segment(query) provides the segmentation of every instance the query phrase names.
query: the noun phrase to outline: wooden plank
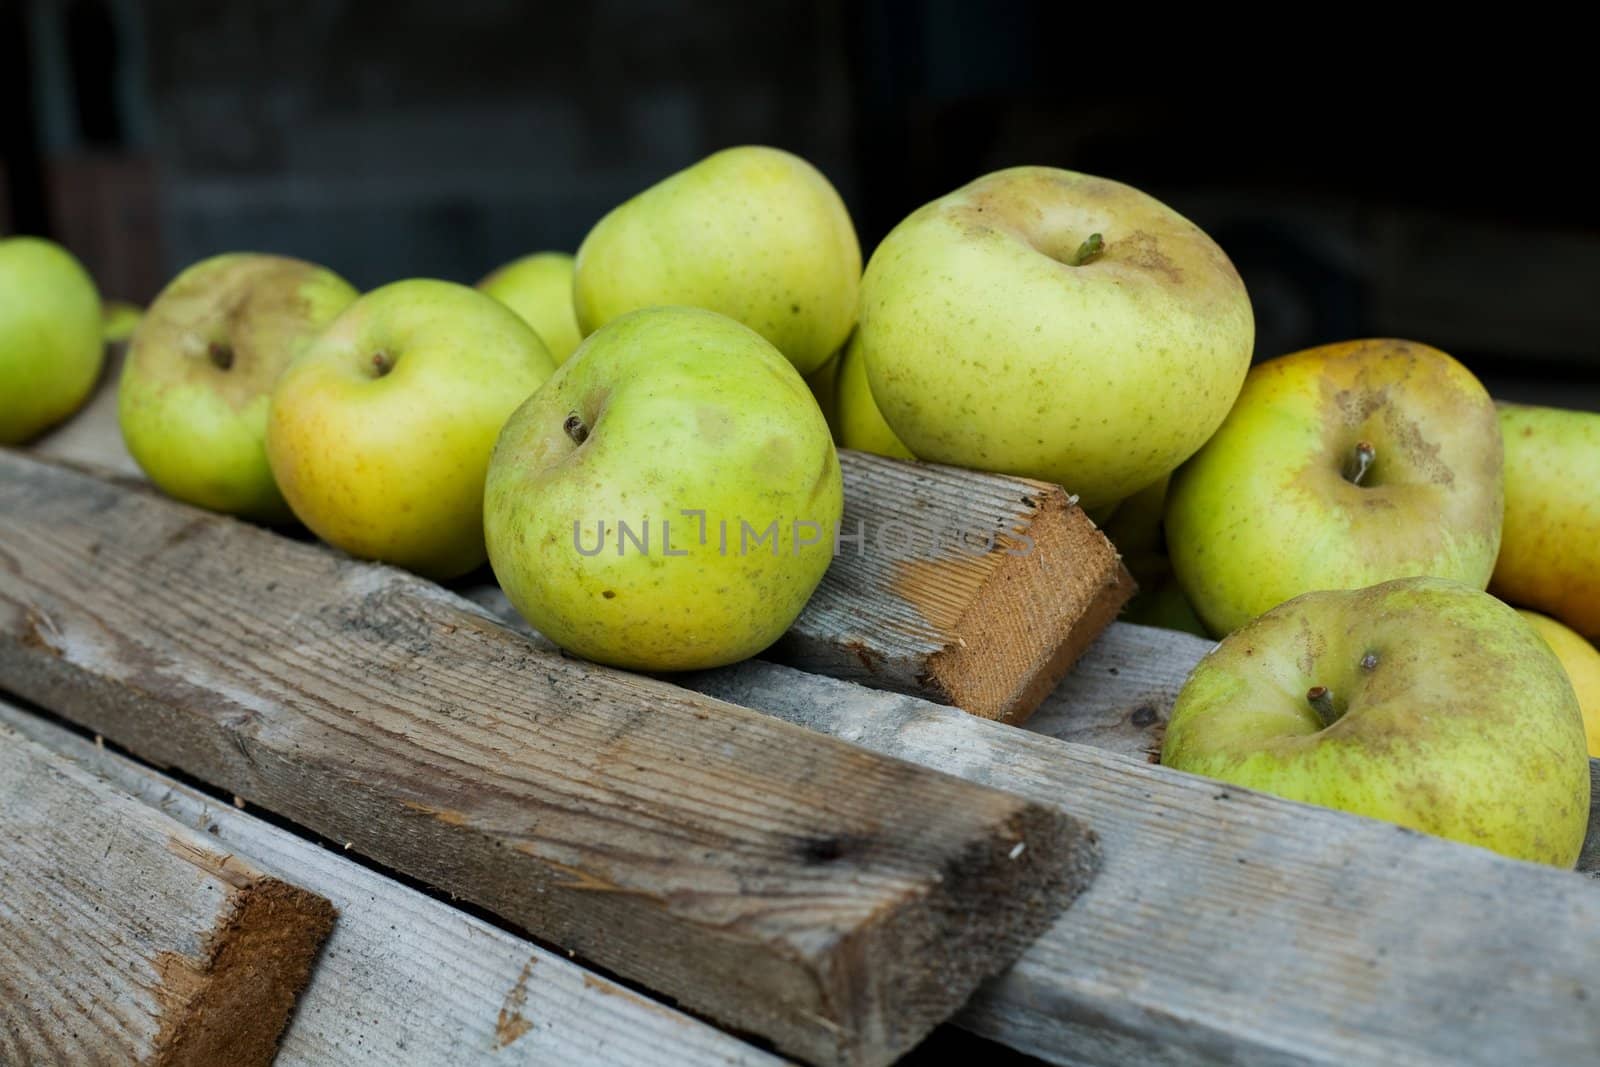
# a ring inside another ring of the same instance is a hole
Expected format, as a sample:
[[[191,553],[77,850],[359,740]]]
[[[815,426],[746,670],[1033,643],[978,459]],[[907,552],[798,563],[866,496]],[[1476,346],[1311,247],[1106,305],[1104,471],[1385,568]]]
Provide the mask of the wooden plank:
[[[1092,833],[1065,813],[844,745],[669,685],[542,652],[436,586],[394,569],[341,559],[314,546],[0,450],[0,678],[17,693],[110,737],[146,758],[183,769],[386,863],[491,909],[544,938],[790,1051],[823,1062],[886,1063],[956,1009],[980,980],[1012,961],[1088,879],[1096,858]]]
[[[793,628],[766,656],[811,671],[917,695],[1010,723],[1024,721],[1133,594],[1133,582],[1113,547],[1061,488],[1046,483],[925,464],[916,465],[843,449],[840,453],[846,503],[837,558]],[[104,386],[82,413],[34,446],[32,451],[104,474],[143,478],[123,443],[117,421],[114,365]],[[986,535],[1000,533],[988,552]]]
[[[336,915],[328,900],[284,880],[132,798],[4,725],[0,725],[0,1063],[136,1063],[165,1067],[215,1064],[270,1065],[279,1036]]]
[[[984,986],[957,1020],[961,1025],[1050,1061],[1070,1064],[1335,1063],[1435,1064],[1592,1063],[1600,1059],[1600,1014],[1589,1009],[1600,995],[1600,894],[1579,875],[1514,861],[1382,823],[1257,794],[1150,765],[1143,754],[1122,755],[998,725],[917,699],[806,675],[772,664],[751,662],[683,679],[690,686],[879,751],[1069,808],[1090,820],[1101,840],[1104,865],[1090,888],[1008,972]],[[1117,625],[1105,637],[1129,648],[1161,644],[1163,632]],[[1175,667],[1162,660],[1145,695],[1170,686]],[[1075,674],[1080,698],[1094,689],[1083,682],[1088,656]]]
[[[297,884],[328,899],[341,914],[278,1048],[276,1067],[470,1067],[475,1064],[613,1064],[625,1067],[715,1064],[731,1067],[776,1067],[780,1060],[509,933],[189,787],[49,721],[0,701],[0,723],[71,760],[173,819],[204,834],[217,850],[250,856],[279,870],[292,871]]]
[[[1025,720],[1132,595],[1133,582],[1110,543],[1060,487],[1032,480],[901,461],[842,449],[839,456],[846,490],[842,532],[862,541],[841,544],[831,568],[799,619],[766,657],[809,671],[915,694],[1006,723]]]

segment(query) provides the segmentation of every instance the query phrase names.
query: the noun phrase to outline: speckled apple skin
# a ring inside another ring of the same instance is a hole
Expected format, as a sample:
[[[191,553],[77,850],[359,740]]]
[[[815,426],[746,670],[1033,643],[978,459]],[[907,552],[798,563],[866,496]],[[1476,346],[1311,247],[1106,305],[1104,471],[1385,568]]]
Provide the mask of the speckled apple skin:
[[[1498,551],[1503,506],[1501,440],[1492,400],[1473,374],[1443,352],[1411,341],[1376,339],[1328,345],[1261,363],[1252,370],[1233,410],[1217,433],[1171,480],[1164,526],[1170,558],[1183,589],[1213,634],[1224,635],[1279,603],[1312,590],[1359,588],[1401,577],[1431,575],[1485,589]],[[1345,479],[1345,466],[1361,441],[1374,445],[1377,457],[1361,486]]]
[[[753,331],[723,316],[693,308],[661,308],[626,315],[598,331],[505,425],[490,465],[484,508],[490,562],[509,599],[533,626],[571,651],[596,661],[640,670],[684,670],[725,665],[758,653],[782,634],[799,614],[828,567],[843,500],[840,470],[827,425],[802,378],[780,353]],[[741,552],[741,521],[761,532],[775,519],[781,528],[776,556],[765,544]],[[650,531],[647,552],[618,536],[617,521]],[[818,524],[818,543],[796,549],[795,519]],[[564,427],[575,414],[589,433],[580,446]],[[578,549],[596,549],[601,521],[607,525],[603,549],[592,556]],[[701,521],[684,510],[705,510],[705,543],[701,544]],[[663,544],[663,523],[668,524],[672,553]],[[718,531],[728,523],[727,550]]]
[[[1309,593],[1278,607],[1227,638],[1197,666],[1177,698],[1160,759],[1167,766],[1288,798],[1376,818],[1534,862],[1571,868],[1580,854],[1589,817],[1590,777],[1583,722],[1576,698],[1555,654],[1513,609],[1477,589],[1440,579],[1413,577],[1358,590]],[[1311,686],[1327,686],[1343,715],[1324,729],[1305,697]]]
[[[1039,478],[1063,485],[1092,510],[1122,499],[1166,474],[1199,448],[1227,414],[1249,366],[1255,327],[1245,287],[1225,253],[1199,228],[1152,197],[1121,183],[1052,168],[1020,167],[991,174],[921,208],[899,224],[874,252],[863,279],[858,336],[872,395],[893,433],[922,460]],[[1094,232],[1103,237],[1104,253],[1080,267],[1069,262]]]
[[[359,293],[334,272],[301,260],[265,254],[229,253],[200,261],[179,273],[153,302],[132,339],[118,388],[119,422],[129,452],[151,480],[167,494],[198,506],[270,523],[287,522],[293,517],[273,478],[264,447],[270,393],[282,371]],[[213,345],[226,352],[230,365],[222,368],[212,358]]]
[[[1600,414],[1550,408],[1504,404],[1499,409],[1505,449],[1505,515],[1500,552],[1489,589],[1506,600],[1550,614],[1592,640],[1600,640]]]
[[[50,241],[31,237],[0,239],[0,445],[19,444],[34,437],[76,411],[88,397],[99,376],[104,357],[100,298],[92,278],[69,252]]]
[[[609,212],[588,234],[578,252],[574,290],[578,322],[585,336],[624,313],[651,306],[686,305],[717,311],[752,328],[778,348],[803,375],[811,373],[843,345],[856,319],[862,257],[853,225],[841,198],[824,176],[805,160],[775,148],[744,146],[723,150],[669,177]]]
[[[555,371],[554,361],[540,339],[520,317],[495,299],[459,284],[416,278],[385,285],[353,302],[281,376],[270,403],[267,442],[272,471],[296,516],[320,538],[359,557],[390,562],[434,578],[456,577],[482,564],[486,557],[482,522],[485,475],[497,435],[509,415]],[[380,374],[374,363],[379,354],[392,369]]]

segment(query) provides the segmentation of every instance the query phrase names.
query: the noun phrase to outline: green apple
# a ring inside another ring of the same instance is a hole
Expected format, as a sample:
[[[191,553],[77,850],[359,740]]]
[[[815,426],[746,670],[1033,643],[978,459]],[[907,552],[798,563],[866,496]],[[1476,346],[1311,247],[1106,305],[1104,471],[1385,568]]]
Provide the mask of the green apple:
[[[292,518],[268,465],[265,443],[269,397],[280,372],[359,294],[347,282],[329,270],[301,260],[265,254],[235,253],[208,258],[185,269],[158,295],[135,334],[123,367],[118,393],[119,423],[129,452],[150,479],[167,494],[198,506],[266,522],[285,522]]]
[[[689,305],[720,312],[757,331],[783,353],[803,375],[812,372],[842,346],[855,321],[861,269],[860,246],[844,204],[828,180],[806,161],[775,148],[748,146],[723,150],[664,180],[610,212],[588,234],[578,252],[574,290],[579,324],[586,335],[626,312],[650,306]]]
[[[1441,579],[1411,577],[1360,590],[1311,592],[1282,605],[1229,636],[1196,667],[1177,698],[1160,754],[1163,765],[1304,802],[1344,810],[1490,849],[1517,858],[1571,868],[1582,849],[1589,814],[1590,776],[1582,715],[1560,663],[1538,634],[1509,607],[1477,589]]]
[[[391,562],[435,578],[455,577],[484,562],[483,499],[485,475],[495,439],[509,415],[554,372],[555,362],[536,333],[508,307],[473,289],[442,281],[417,279],[391,283],[354,301],[281,376],[271,398],[266,447],[272,471],[295,515],[320,538],[357,556]]]
[[[1592,640],[1600,640],[1600,413],[1504,404],[1499,409],[1505,452],[1505,512],[1500,549],[1489,590],[1510,602],[1547,612]]]
[[[1209,636],[1175,577],[1166,551],[1163,518],[1170,477],[1166,476],[1118,504],[1108,518],[1099,524],[1137,583],[1137,591],[1124,607],[1119,617],[1122,621]]]
[[[508,421],[494,450],[483,506],[490,563],[508,598],[534,627],[579,656],[643,671],[716,667],[752,656],[780,636],[799,614],[829,565],[842,506],[842,476],[825,421],[797,371],[758,334],[722,315],[692,308],[656,308],[623,316],[600,330]]]
[[[1493,403],[1480,383],[1453,358],[1429,346],[1398,340],[1362,340],[1320,347],[1262,363],[1253,369],[1233,410],[1210,442],[1172,478],[1165,520],[1167,544],[1176,575],[1203,621],[1218,636],[1302,592],[1357,588],[1400,577],[1429,575],[1457,580],[1481,590],[1487,585],[1499,547],[1502,510],[1502,447]]]
[[[837,413],[837,385],[841,353],[836,353],[805,377],[805,381],[825,419],[836,442],[838,438]]]
[[[1067,487],[1091,513],[1130,495],[1169,472],[1201,446],[1226,416],[1249,366],[1255,330],[1245,286],[1227,257],[1200,229],[1152,197],[1114,181],[1043,167],[1020,167],[991,174],[917,210],[897,226],[874,252],[863,279],[858,334],[872,395],[894,435],[921,460],[1040,478]]]
[[[916,459],[885,422],[872,397],[859,344],[853,336],[840,358],[835,404],[838,442],[841,446],[897,459],[910,460]]]
[[[573,303],[574,256],[559,252],[542,252],[526,256],[504,265],[481,280],[476,288],[503,302],[520,316],[538,333],[558,365],[569,357],[582,340]]]
[[[117,344],[129,341],[143,317],[144,311],[138,305],[125,301],[114,300],[105,302],[102,309],[102,336],[106,344]]]
[[[87,398],[98,380],[104,356],[99,295],[91,277],[71,254],[53,242],[31,237],[0,239],[0,445],[23,443],[75,412]]]

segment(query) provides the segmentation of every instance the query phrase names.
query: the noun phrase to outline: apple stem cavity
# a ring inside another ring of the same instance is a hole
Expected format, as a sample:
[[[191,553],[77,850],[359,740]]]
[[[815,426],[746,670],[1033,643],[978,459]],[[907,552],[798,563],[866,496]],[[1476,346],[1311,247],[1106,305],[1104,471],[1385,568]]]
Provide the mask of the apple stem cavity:
[[[1103,235],[1097,232],[1091,234],[1079,247],[1069,264],[1075,267],[1083,266],[1102,256],[1104,249]]]
[[[1338,716],[1331,693],[1325,686],[1317,685],[1308,690],[1306,698],[1311,707],[1318,717],[1324,728],[1331,726]]]
[[[1352,485],[1361,486],[1375,459],[1375,448],[1370,442],[1360,441],[1355,447],[1350,464],[1346,468],[1344,476]]]
[[[578,413],[574,412],[568,415],[563,425],[563,430],[576,446],[582,446],[589,437],[589,430]]]
[[[234,351],[230,346],[222,342],[212,341],[208,347],[207,354],[212,364],[218,368],[225,371],[232,368],[234,361]]]
[[[388,374],[393,368],[394,360],[387,352],[380,350],[373,355],[371,360],[376,377],[382,377]]]

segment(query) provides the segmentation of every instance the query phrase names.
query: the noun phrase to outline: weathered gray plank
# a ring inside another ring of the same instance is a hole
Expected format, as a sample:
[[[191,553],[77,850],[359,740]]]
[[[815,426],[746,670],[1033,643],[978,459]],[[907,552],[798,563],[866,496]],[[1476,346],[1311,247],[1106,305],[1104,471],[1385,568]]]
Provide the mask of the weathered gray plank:
[[[1087,817],[1102,840],[1103,868],[1091,886],[1013,968],[978,991],[958,1023],[1055,1063],[1418,1064],[1592,1063],[1600,1059],[1600,1015],[1589,1008],[1600,994],[1600,896],[1582,876],[1523,863],[1362,818],[1283,801],[1148,764],[1143,755],[1125,756],[1002,726],[907,696],[873,691],[763,663],[752,662],[683,679],[696,689],[889,754],[1064,806]],[[1138,707],[1171,687],[1175,666],[1166,661],[1129,686],[1120,668],[1110,706]],[[1101,639],[1136,647],[1162,644],[1164,632],[1116,625]],[[1093,692],[1092,658],[1074,674],[1080,699]],[[1102,666],[1126,661],[1109,649],[1097,657]]]
[[[980,980],[1010,962],[1086,881],[1095,861],[1092,834],[1062,812],[887,759],[667,685],[542,652],[430,583],[389,568],[343,560],[314,546],[0,450],[0,679],[15,691],[160,763],[173,764],[395,867],[477,902],[650,988],[817,1061],[871,1063],[888,1061],[957,1008]]]
[[[1060,487],[1024,479],[893,460],[843,449],[840,454],[846,501],[839,556],[790,632],[767,656],[805,669],[917,695],[1011,723],[1025,719],[1133,593],[1132,580],[1109,542]],[[103,387],[80,414],[34,446],[32,451],[111,475],[143,478],[123,444],[117,420],[114,365]],[[962,551],[956,540],[980,549],[991,530],[1006,534],[986,553]]]
[[[78,764],[165,815],[204,834],[215,850],[250,856],[278,870],[291,872],[297,884],[328,899],[341,913],[280,1044],[275,1067],[469,1067],[474,1064],[574,1065],[612,1064],[639,1067],[710,1064],[773,1067],[782,1061],[511,934],[180,783],[42,718],[0,701],[0,723]]]
[[[1133,582],[1110,543],[1061,488],[1032,480],[901,461],[845,450],[839,454],[845,485],[844,533],[863,536],[864,544],[844,544],[798,621],[765,657],[810,671],[922,696],[1005,722],[1023,722],[1133,594]]]
[[[336,913],[327,900],[278,877],[120,791],[0,723],[0,1063],[145,1064],[162,1067],[221,1063],[266,1065]]]

